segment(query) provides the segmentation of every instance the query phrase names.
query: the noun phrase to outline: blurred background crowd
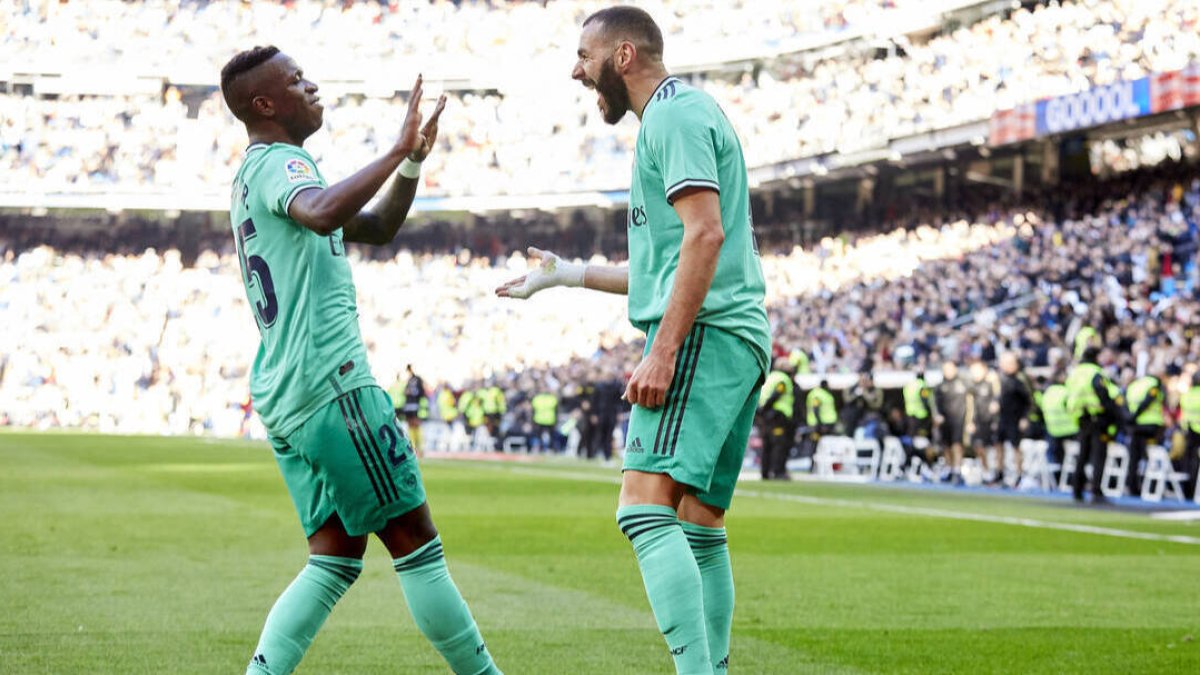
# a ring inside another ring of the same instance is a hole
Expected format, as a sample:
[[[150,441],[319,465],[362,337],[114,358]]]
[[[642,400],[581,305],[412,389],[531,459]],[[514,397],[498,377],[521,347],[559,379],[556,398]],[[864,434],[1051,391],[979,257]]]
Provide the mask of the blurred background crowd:
[[[628,118],[613,132],[598,117],[593,94],[569,79],[576,27],[598,2],[275,2],[10,2],[0,7],[0,23],[7,25],[0,57],[14,68],[168,74],[168,87],[137,94],[66,93],[40,96],[33,90],[0,94],[0,166],[12,190],[180,191],[220,196],[240,160],[245,139],[215,90],[216,76],[228,56],[256,40],[256,26],[275,25],[272,36],[319,83],[325,83],[326,132],[312,139],[310,148],[328,176],[347,175],[391,143],[406,105],[403,90],[420,69],[450,91],[440,149],[429,160],[424,195],[485,195],[620,189],[626,187],[636,125]],[[721,102],[740,133],[749,166],[760,166],[837,151],[850,152],[879,148],[889,139],[974,122],[1022,102],[1185,67],[1200,58],[1200,6],[1189,0],[1096,0],[1024,7],[918,41],[891,35],[885,47],[842,48],[835,59],[812,51],[787,54],[789,41],[822,34],[828,41],[863,25],[882,35],[909,13],[949,4],[877,0],[826,2],[662,0],[644,4],[667,26],[668,65],[709,63],[730,43],[781,54],[753,67],[696,67],[694,80]],[[376,63],[401,63],[378,85]],[[701,12],[705,22],[685,22]]]
[[[515,208],[423,213],[388,248],[351,248],[361,322],[376,375],[417,428],[440,430],[429,446],[449,441],[610,457],[621,448],[624,384],[644,345],[625,319],[624,299],[555,289],[526,302],[501,301],[491,289],[526,270],[528,244],[585,260],[621,262],[625,257],[625,214],[610,204],[557,209],[540,200],[566,192],[626,190],[637,124],[631,118],[611,128],[599,120],[593,94],[568,79],[579,22],[604,2],[507,1],[73,2],[21,0],[0,8],[0,313],[0,425],[118,432],[263,436],[248,399],[247,374],[258,341],[224,214],[227,188],[247,142],[215,89],[220,66],[231,54],[261,40],[261,26],[321,84],[326,126],[308,146],[330,179],[344,177],[393,142],[415,73],[450,95],[437,148],[423,167],[421,197],[524,195]],[[777,360],[791,383],[788,455],[812,454],[813,434],[878,432],[911,438],[913,409],[903,387],[921,377],[937,388],[949,363],[965,367],[979,382],[1009,382],[1001,361],[1015,360],[1029,394],[1024,428],[1039,430],[1033,398],[1064,378],[1078,360],[1079,335],[1099,347],[1098,365],[1121,391],[1151,374],[1167,385],[1165,429],[1186,429],[1182,400],[1200,351],[1197,244],[1200,227],[1200,126],[1195,109],[1155,121],[1138,133],[1116,130],[1008,147],[994,146],[976,129],[964,140],[935,143],[1015,105],[1200,64],[1200,4],[1186,0],[1086,0],[1048,3],[951,0],[735,0],[656,0],[643,4],[665,26],[668,65],[718,99],[738,130],[752,174],[754,223],[761,246]],[[140,194],[212,198],[215,207],[144,210],[100,205],[102,197]],[[29,195],[78,197],[80,211],[15,205]],[[785,406],[765,389],[757,450]],[[902,157],[888,143],[921,134],[932,149]],[[840,174],[832,157],[870,157]]]
[[[1200,348],[1195,251],[1200,211],[1200,179],[1193,164],[1176,164],[1072,187],[1073,204],[1033,197],[1022,207],[997,207],[968,219],[929,223],[883,232],[823,238],[813,246],[763,253],[777,354],[803,354],[803,372],[838,374],[936,368],[943,362],[995,361],[998,353],[1013,351],[1030,367],[1051,367],[1070,359],[1070,340],[1083,325],[1094,327],[1114,350],[1113,372],[1126,382],[1140,372],[1183,366]],[[101,429],[182,432],[239,428],[249,360],[258,339],[247,309],[231,239],[218,230],[207,235],[196,258],[186,262],[174,240],[181,231],[134,223],[112,231],[55,238],[8,220],[1,240],[0,301],[7,325],[21,328],[5,332],[0,395],[9,423],[25,426],[94,426]],[[557,290],[523,303],[494,298],[491,289],[528,268],[524,254],[513,250],[492,256],[463,246],[424,254],[401,246],[366,259],[364,249],[352,249],[362,326],[380,379],[386,383],[401,377],[406,364],[417,364],[433,395],[442,384],[460,392],[485,380],[499,383],[511,399],[541,387],[558,388],[585,381],[622,381],[640,356],[637,334],[625,321],[623,298]],[[597,262],[624,257],[617,248],[596,254]],[[527,243],[553,248],[535,236]]]

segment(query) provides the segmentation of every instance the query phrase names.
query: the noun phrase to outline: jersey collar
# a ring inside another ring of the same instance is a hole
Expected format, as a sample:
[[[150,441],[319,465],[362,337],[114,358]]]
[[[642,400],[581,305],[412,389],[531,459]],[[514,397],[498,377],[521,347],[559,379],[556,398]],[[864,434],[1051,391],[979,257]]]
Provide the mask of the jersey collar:
[[[681,80],[677,76],[669,75],[658,84],[648,100],[646,105],[643,110],[643,115],[654,102],[658,100],[663,89],[673,83],[681,83]]]
[[[252,151],[266,149],[270,146],[265,143],[259,142],[250,144],[244,151],[244,156],[248,156]]]

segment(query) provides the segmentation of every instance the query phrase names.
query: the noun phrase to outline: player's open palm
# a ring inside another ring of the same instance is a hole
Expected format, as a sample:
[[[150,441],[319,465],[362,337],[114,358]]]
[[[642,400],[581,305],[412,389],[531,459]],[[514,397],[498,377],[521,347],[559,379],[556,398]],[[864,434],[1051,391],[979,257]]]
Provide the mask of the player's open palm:
[[[497,296],[525,299],[537,292],[555,286],[579,286],[582,282],[582,265],[565,262],[556,254],[529,246],[527,252],[531,261],[540,260],[540,264],[527,274],[504,283],[495,290]]]
[[[422,114],[420,110],[420,104],[423,93],[423,77],[419,74],[411,93],[406,113],[401,129],[400,136],[396,143],[396,148],[404,157],[408,157],[422,145],[421,132]]]
[[[422,128],[419,135],[419,142],[416,148],[410,153],[409,158],[415,162],[422,162],[432,150],[436,142],[438,131],[438,122],[446,104],[446,97],[444,93],[440,96],[433,112]]]

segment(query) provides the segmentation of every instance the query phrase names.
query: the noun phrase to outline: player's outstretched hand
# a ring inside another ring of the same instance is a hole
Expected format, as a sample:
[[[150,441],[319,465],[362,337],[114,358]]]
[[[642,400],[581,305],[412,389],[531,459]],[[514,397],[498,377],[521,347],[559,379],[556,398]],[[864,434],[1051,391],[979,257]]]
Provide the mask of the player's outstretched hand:
[[[430,117],[421,130],[418,145],[408,156],[412,161],[420,163],[429,155],[435,144],[438,131],[438,122],[446,104],[446,95],[442,94],[439,98],[434,110]]]
[[[495,289],[496,296],[525,299],[539,291],[556,286],[578,287],[582,285],[585,265],[567,262],[551,252],[529,247],[527,251],[531,261],[540,259],[541,263],[527,274],[507,282]]]
[[[413,87],[407,109],[406,115],[402,124],[401,131],[395,147],[402,157],[408,157],[417,150],[421,143],[421,130],[422,114],[420,110],[420,104],[423,92],[423,77],[419,74]]]

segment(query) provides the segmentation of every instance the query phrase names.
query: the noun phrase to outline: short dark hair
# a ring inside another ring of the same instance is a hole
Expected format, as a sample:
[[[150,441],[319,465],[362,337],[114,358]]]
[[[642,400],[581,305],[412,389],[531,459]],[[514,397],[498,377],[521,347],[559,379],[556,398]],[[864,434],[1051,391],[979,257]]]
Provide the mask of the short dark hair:
[[[251,70],[272,58],[281,51],[276,47],[270,45],[266,46],[257,46],[239,53],[232,57],[222,68],[220,84],[222,92],[226,102],[230,109],[236,112],[238,108],[229,96],[229,85],[239,76]]]
[[[636,44],[641,54],[653,60],[662,61],[664,46],[662,32],[649,13],[639,8],[630,6],[615,6],[600,10],[590,15],[583,23],[585,27],[591,23],[600,23],[606,35],[628,39]]]

